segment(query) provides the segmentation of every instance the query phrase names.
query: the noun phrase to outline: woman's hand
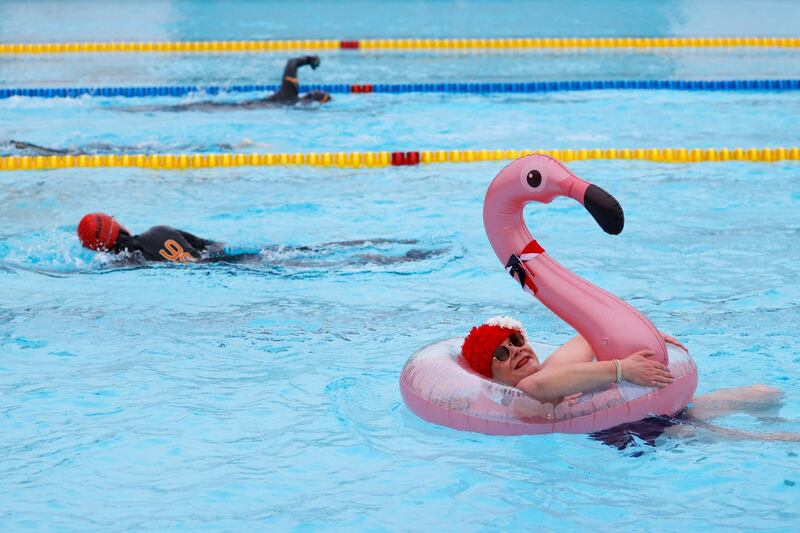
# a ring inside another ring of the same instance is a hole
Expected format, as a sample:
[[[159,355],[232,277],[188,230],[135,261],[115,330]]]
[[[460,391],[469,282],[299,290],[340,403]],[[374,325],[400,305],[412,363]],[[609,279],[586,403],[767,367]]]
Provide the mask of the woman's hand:
[[[575,404],[577,399],[583,394],[581,393],[575,393],[563,397],[558,403],[564,402],[571,406]]]
[[[667,343],[675,345],[688,352],[688,348],[675,338],[662,332],[660,332],[664,341]]]
[[[620,360],[622,367],[622,376],[624,380],[629,381],[638,385],[661,388],[670,384],[674,381],[674,377],[668,368],[664,365],[656,361],[650,359],[655,353],[649,350],[642,350],[631,355],[624,359]]]

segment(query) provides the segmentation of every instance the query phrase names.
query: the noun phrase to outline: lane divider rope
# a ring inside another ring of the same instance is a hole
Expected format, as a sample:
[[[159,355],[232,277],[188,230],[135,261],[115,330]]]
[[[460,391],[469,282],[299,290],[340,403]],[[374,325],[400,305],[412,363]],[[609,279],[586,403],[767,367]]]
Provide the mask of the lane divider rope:
[[[800,47],[800,37],[730,37],[612,37],[518,38],[376,39],[347,40],[322,39],[295,40],[248,40],[214,41],[64,42],[44,43],[0,43],[0,54],[120,53],[155,52],[184,53],[233,52],[266,52],[338,50],[487,50],[520,49],[616,48],[629,49],[680,48],[737,47],[770,47],[795,48]]]
[[[696,91],[800,91],[800,79],[736,79],[732,80],[589,80],[567,81],[454,83],[370,84],[309,84],[300,86],[300,92],[316,90],[336,94],[354,94],[383,93],[396,94],[422,92],[429,93],[466,93],[479,94],[502,93],[534,93],[601,90],[671,90]],[[173,86],[105,87],[42,88],[0,88],[0,100],[15,96],[45,98],[72,98],[84,96],[115,97],[155,97],[168,96],[177,97],[195,93],[214,95],[229,93],[274,92],[279,88],[277,84],[239,85],[221,86],[217,85]]]
[[[514,150],[436,150],[397,152],[277,153],[174,154],[122,154],[43,156],[0,156],[0,171],[20,171],[77,168],[131,167],[174,170],[225,167],[256,166],[296,166],[301,165],[331,167],[360,168],[395,166],[409,166],[434,163],[465,163],[487,161],[507,161],[532,153],[542,153],[564,161],[593,160],[643,160],[661,163],[689,163],[731,161],[765,162],[788,161],[800,161],[800,147],[779,148],[725,148],[715,149],[657,148]]]

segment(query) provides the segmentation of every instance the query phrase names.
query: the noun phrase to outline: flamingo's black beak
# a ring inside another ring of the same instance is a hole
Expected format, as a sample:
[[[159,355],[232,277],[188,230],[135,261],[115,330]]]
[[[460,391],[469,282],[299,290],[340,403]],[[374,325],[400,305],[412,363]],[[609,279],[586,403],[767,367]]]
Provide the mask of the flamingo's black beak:
[[[596,185],[591,184],[586,190],[584,195],[583,204],[596,221],[605,232],[614,235],[620,234],[624,226],[624,215],[622,207],[616,199],[610,194]]]

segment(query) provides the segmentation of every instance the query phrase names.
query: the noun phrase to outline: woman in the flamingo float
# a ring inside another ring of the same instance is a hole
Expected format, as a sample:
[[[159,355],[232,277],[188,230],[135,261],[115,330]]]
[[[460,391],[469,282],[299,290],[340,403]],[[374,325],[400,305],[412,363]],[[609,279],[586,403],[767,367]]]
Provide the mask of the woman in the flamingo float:
[[[590,346],[579,334],[555,350],[542,363],[529,343],[527,332],[520,321],[508,316],[496,316],[471,329],[461,348],[461,354],[472,370],[491,380],[519,389],[540,402],[573,404],[585,391],[594,390],[625,381],[647,387],[664,388],[674,381],[668,367],[650,359],[653,353],[645,349],[620,360],[620,376],[614,362],[597,362]],[[682,437],[693,436],[692,428],[709,431],[727,438],[742,440],[800,441],[800,435],[793,433],[757,433],[726,428],[711,424],[707,421],[740,412],[768,420],[775,420],[783,395],[779,389],[761,384],[719,390],[693,398],[686,408],[670,415],[656,415],[592,432],[590,436],[594,439],[623,450],[637,441],[653,446],[658,438],[665,434]],[[685,346],[673,337],[663,334],[664,341],[685,350]]]
[[[657,329],[643,314],[619,298],[576,275],[553,260],[531,234],[524,221],[523,210],[528,202],[548,203],[558,196],[570,197],[583,205],[605,232],[616,235],[623,231],[624,217],[620,204],[606,191],[575,176],[562,163],[546,155],[534,154],[517,159],[495,176],[486,193],[483,216],[486,232],[495,254],[518,284],[575,329],[579,334],[558,348],[533,342],[520,322],[510,317],[496,317],[471,329],[465,339],[447,339],[424,348],[411,356],[400,376],[401,393],[410,409],[426,420],[459,429],[495,434],[532,434],[557,432],[598,434],[655,416],[655,434],[688,417],[706,420],[741,410],[757,413],[775,408],[781,397],[780,390],[764,385],[722,390],[694,399],[698,370],[683,343]],[[798,441],[798,434],[755,434],[706,425],[732,437]],[[610,444],[619,445],[615,436],[605,433]]]
[[[485,377],[519,389],[541,402],[556,402],[587,391],[626,381],[648,387],[662,388],[674,382],[673,375],[667,366],[651,359],[654,354],[651,350],[640,350],[626,357],[609,361],[596,361],[592,348],[582,336],[578,335],[561,346],[541,362],[528,341],[527,333],[521,323],[513,318],[500,316],[490,319],[485,323],[471,329],[462,346],[461,353],[472,369]],[[662,333],[664,341],[686,349],[677,339]]]

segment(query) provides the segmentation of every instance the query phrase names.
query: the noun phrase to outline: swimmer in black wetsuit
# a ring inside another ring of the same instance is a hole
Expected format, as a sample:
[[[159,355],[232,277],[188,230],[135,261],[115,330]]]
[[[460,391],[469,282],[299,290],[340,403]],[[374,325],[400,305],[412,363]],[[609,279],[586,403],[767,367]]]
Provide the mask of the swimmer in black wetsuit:
[[[78,225],[77,232],[82,245],[91,250],[115,253],[139,253],[147,261],[168,261],[184,263],[195,262],[202,260],[225,260],[224,244],[200,238],[190,233],[167,226],[156,226],[138,235],[132,235],[112,217],[104,213],[91,213],[83,217]]]
[[[249,139],[245,138],[237,144],[223,143],[216,143],[205,145],[175,145],[163,146],[153,142],[147,142],[132,146],[118,145],[101,142],[92,142],[84,145],[61,148],[55,148],[39,145],[33,143],[11,139],[7,140],[0,140],[0,155],[23,156],[91,155],[100,154],[140,154],[161,153],[165,151],[186,150],[191,150],[199,152],[210,152],[231,151],[244,148],[248,149],[259,145]]]
[[[320,64],[320,60],[318,56],[304,56],[288,60],[283,73],[281,84],[277,92],[262,100],[253,100],[251,105],[261,102],[274,104],[287,105],[293,105],[297,103],[310,103],[314,102],[325,103],[329,102],[331,98],[329,94],[323,91],[311,91],[299,98],[299,84],[297,76],[297,68],[308,64],[314,71]]]
[[[303,56],[287,60],[279,89],[268,97],[240,102],[220,102],[210,101],[164,106],[137,106],[116,108],[125,111],[185,111],[198,110],[203,111],[252,109],[301,104],[310,104],[316,102],[323,104],[331,100],[330,94],[323,91],[312,91],[300,96],[297,69],[308,64],[314,70],[321,64],[318,56]],[[5,152],[4,145],[12,151],[21,151],[26,155],[88,155],[100,153],[147,153],[154,150],[145,146],[117,146],[105,143],[93,143],[85,147],[57,149],[12,139],[7,141],[0,141],[0,152]],[[217,144],[207,148],[213,150],[232,150],[240,147],[228,144]]]
[[[66,155],[71,153],[71,150],[63,149],[50,148],[22,141],[17,141],[12,139],[2,143],[0,145],[5,145],[11,149],[31,153],[35,155],[42,155],[46,156],[55,155]]]
[[[288,247],[284,246],[271,246],[263,248],[258,252],[232,252],[222,243],[201,238],[187,232],[163,225],[153,227],[139,235],[133,235],[108,214],[98,212],[85,215],[78,224],[77,233],[82,245],[88,249],[116,254],[127,253],[148,261],[166,261],[182,263],[258,263],[265,260],[283,267],[330,268],[346,265],[389,265],[419,261],[443,255],[448,249],[411,249],[400,255],[385,255],[370,253],[355,254],[340,260],[328,260],[312,256],[317,253],[387,244],[417,244],[416,239],[377,239],[330,242],[315,246]],[[297,258],[296,253],[313,255],[308,259]]]
[[[327,92],[321,91],[311,91],[301,96],[299,94],[299,83],[297,75],[298,68],[307,65],[315,70],[320,64],[320,58],[316,56],[303,56],[287,60],[279,89],[271,95],[264,98],[239,102],[225,102],[207,101],[166,106],[139,106],[118,108],[125,111],[189,111],[193,110],[208,111],[246,109],[254,109],[281,106],[290,106],[298,104],[310,104],[316,102],[322,104],[329,102],[331,98]]]

